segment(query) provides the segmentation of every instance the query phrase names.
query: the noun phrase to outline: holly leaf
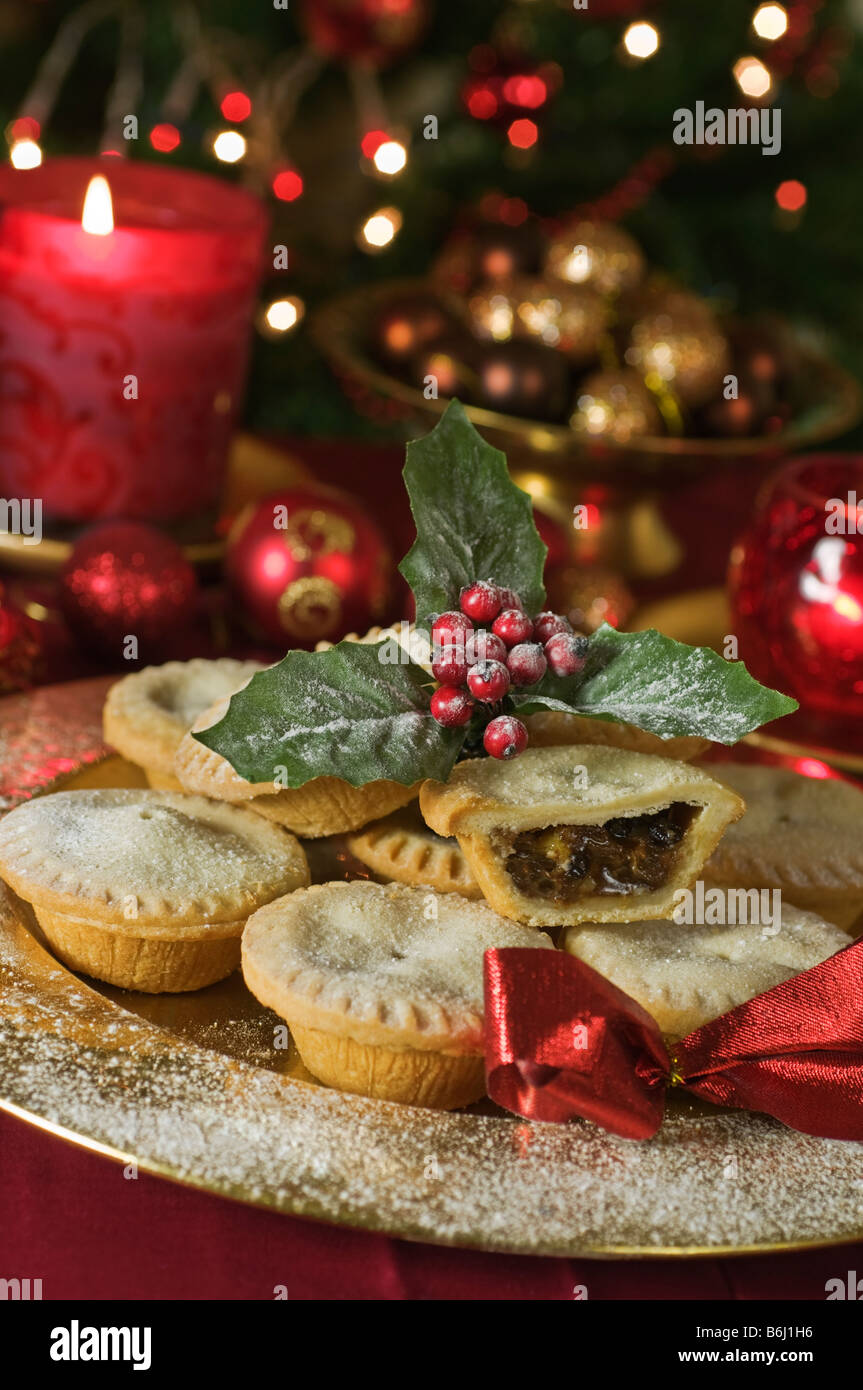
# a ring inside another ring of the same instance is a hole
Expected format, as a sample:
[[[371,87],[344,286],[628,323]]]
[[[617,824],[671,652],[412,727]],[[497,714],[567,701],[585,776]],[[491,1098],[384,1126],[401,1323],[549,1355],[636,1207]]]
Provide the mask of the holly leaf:
[[[457,607],[461,588],[477,579],[488,579],[518,592],[527,611],[534,613],[544,607],[545,593],[542,578],[547,549],[536,530],[530,497],[511,481],[503,454],[485,442],[473,426],[460,403],[454,399],[431,434],[408,444],[404,476],[418,537],[399,567],[415,596],[417,625],[427,626],[432,615]]]
[[[731,745],[759,726],[797,709],[797,701],[754,680],[742,662],[728,662],[712,649],[682,644],[652,629],[636,633],[620,632],[605,623],[590,639],[586,665],[580,677],[559,678],[548,673],[539,684],[523,692],[510,692],[520,714],[548,708],[630,724],[664,738],[697,735]]]
[[[290,651],[280,663],[254,675],[248,686],[231,697],[227,712],[219,723],[194,735],[199,742],[226,758],[237,773],[252,782],[275,781],[277,787],[297,788],[317,776],[336,776],[356,787],[383,778],[410,785],[423,777],[446,781],[464,741],[464,729],[443,729],[433,718],[428,707],[433,684],[427,672],[411,661],[394,640],[371,644],[345,641],[323,652]]]

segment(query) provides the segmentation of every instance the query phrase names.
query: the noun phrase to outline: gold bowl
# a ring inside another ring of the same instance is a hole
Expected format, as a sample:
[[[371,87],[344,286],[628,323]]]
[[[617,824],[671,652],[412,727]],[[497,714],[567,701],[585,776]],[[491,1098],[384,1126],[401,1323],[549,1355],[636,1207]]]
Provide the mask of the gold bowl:
[[[863,391],[846,371],[796,339],[790,326],[786,329],[799,365],[795,381],[797,405],[793,418],[776,434],[737,439],[668,436],[642,437],[636,443],[618,444],[604,439],[585,441],[566,425],[534,421],[467,404],[467,414],[486,439],[506,453],[513,477],[533,497],[536,507],[568,528],[574,559],[605,566],[631,577],[655,576],[673,570],[681,558],[680,547],[663,522],[657,505],[662,493],[722,468],[745,469],[749,476],[790,453],[838,437],[857,422],[863,412]],[[365,414],[404,421],[407,433],[429,431],[446,408],[447,398],[426,399],[422,391],[392,375],[374,359],[369,330],[386,307],[412,294],[434,290],[429,281],[414,279],[364,286],[335,299],[318,311],[311,324],[312,335],[348,394]],[[601,510],[600,534],[571,528],[573,505],[592,500]]]

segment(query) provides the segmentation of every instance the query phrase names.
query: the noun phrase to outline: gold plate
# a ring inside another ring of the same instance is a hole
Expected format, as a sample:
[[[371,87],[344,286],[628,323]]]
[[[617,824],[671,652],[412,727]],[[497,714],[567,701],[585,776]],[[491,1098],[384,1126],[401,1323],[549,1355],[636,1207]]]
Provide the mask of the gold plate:
[[[279,1050],[278,1019],[254,1001],[239,976],[188,996],[141,996],[86,981],[68,971],[44,948],[29,909],[4,888],[0,894],[0,1106],[52,1133],[152,1173],[268,1208],[424,1241],[504,1251],[571,1256],[685,1256],[793,1249],[863,1238],[863,1145],[805,1137],[763,1116],[690,1104],[673,1105],[658,1136],[644,1144],[620,1140],[585,1122],[562,1126],[527,1123],[484,1106],[451,1115],[348,1096],[312,1083],[291,1049]],[[5,805],[61,785],[128,785],[141,775],[100,746],[99,711],[107,682],[101,679],[46,689],[0,702],[0,766],[6,766]],[[348,858],[337,841],[314,846],[314,876],[351,873]]]

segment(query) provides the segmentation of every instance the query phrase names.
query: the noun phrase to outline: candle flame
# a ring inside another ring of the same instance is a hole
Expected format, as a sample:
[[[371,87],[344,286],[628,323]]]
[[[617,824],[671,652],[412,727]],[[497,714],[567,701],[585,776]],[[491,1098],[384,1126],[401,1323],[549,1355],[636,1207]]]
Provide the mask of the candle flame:
[[[90,179],[84,202],[81,221],[83,230],[94,235],[104,236],[110,234],[114,228],[113,208],[110,188],[105,177],[100,174]]]

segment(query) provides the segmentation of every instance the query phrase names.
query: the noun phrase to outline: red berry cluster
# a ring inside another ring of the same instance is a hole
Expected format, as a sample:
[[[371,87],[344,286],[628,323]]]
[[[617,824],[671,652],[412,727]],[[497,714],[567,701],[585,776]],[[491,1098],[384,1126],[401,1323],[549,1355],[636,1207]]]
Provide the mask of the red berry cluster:
[[[441,613],[432,623],[433,672],[440,685],[431,698],[431,712],[438,723],[447,728],[467,725],[479,708],[494,714],[483,730],[483,747],[492,756],[506,760],[524,751],[529,735],[522,721],[498,709],[512,687],[534,686],[549,669],[557,676],[575,676],[585,664],[586,638],[574,634],[566,618],[545,611],[533,619],[528,616],[517,593],[480,579],[460,590],[460,610]]]

